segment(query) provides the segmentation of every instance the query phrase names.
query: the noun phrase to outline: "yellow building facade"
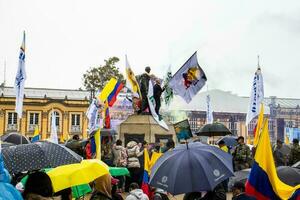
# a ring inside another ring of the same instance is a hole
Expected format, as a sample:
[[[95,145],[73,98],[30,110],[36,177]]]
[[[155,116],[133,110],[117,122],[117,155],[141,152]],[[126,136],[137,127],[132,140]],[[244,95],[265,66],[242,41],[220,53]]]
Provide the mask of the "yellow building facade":
[[[36,125],[38,127],[43,140],[49,138],[51,131],[51,120],[52,112],[54,111],[56,115],[56,122],[58,138],[64,138],[64,141],[76,134],[80,135],[83,139],[87,137],[88,121],[86,117],[86,112],[89,105],[89,91],[53,89],[33,88],[25,88],[23,106],[23,111],[22,118],[18,119],[14,110],[15,108],[15,99],[14,88],[10,87],[0,87],[0,135],[2,135],[11,132],[18,132],[29,137],[33,136]]]

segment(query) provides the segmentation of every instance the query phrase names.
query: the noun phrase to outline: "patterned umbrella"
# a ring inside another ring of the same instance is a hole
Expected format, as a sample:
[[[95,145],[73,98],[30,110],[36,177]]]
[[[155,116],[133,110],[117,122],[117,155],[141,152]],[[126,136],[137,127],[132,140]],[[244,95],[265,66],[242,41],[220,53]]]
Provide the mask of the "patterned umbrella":
[[[12,143],[17,145],[20,144],[27,144],[31,143],[29,139],[25,136],[19,133],[15,132],[11,132],[11,133],[6,134],[2,136],[1,135],[1,140],[4,142]]]
[[[53,168],[62,165],[77,163],[81,162],[82,157],[77,154],[71,150],[61,145],[48,142],[38,142],[34,143],[8,147],[2,149],[3,159],[6,167],[10,173],[20,173],[18,172],[37,170],[44,168]]]

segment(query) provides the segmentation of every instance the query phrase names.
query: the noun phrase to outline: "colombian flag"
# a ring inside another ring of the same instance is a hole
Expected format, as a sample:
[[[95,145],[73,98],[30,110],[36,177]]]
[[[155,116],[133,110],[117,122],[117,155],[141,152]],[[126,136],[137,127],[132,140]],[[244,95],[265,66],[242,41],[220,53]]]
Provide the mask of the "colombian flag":
[[[258,143],[260,131],[263,125],[264,111],[264,106],[265,105],[261,104],[260,111],[256,126],[255,125],[254,134],[254,140],[253,144],[255,148],[256,147]]]
[[[92,137],[91,140],[91,151],[93,155],[95,155],[96,160],[97,159],[101,159],[101,143],[100,128],[99,128]]]
[[[117,98],[118,93],[120,92],[124,85],[120,82],[118,80],[114,87],[112,91],[109,95],[107,99],[109,107],[112,107],[115,102]]]
[[[262,130],[259,136],[258,142],[256,147],[256,151],[254,161],[248,180],[246,184],[246,193],[250,195],[254,196],[258,199],[263,200],[283,199],[285,200],[291,198],[295,199],[299,198],[297,193],[294,194],[295,191],[300,188],[300,184],[294,187],[288,185],[284,183],[278,178],[273,157],[271,146],[268,129],[268,123],[267,118],[262,126]]]
[[[144,152],[144,168],[143,179],[141,188],[145,194],[149,197],[151,196],[149,182],[150,166],[150,160],[149,156],[148,151],[145,147]]]
[[[109,82],[106,84],[98,97],[98,98],[103,102],[108,100],[109,106],[112,106],[116,100],[116,98],[118,94],[123,87],[123,84],[115,79],[116,78],[111,78]]]
[[[40,138],[38,126],[36,126],[35,129],[34,134],[31,140],[31,142],[35,142],[40,140]]]
[[[104,123],[102,124],[104,124],[104,128],[109,129],[111,128],[110,117],[108,102],[106,100],[105,103],[103,113],[103,117],[104,121],[103,119]]]

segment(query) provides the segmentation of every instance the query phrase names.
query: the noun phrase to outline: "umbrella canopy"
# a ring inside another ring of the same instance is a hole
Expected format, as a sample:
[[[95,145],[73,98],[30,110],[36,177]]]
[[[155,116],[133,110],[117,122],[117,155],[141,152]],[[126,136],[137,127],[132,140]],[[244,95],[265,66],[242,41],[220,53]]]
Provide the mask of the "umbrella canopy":
[[[15,146],[16,144],[5,142],[1,142],[1,147],[4,148],[12,146]]]
[[[285,183],[292,186],[296,186],[296,185],[300,184],[300,171],[299,169],[288,166],[279,166],[281,167],[277,167],[277,173],[280,179]]]
[[[232,156],[216,147],[197,142],[195,143],[191,143],[187,145],[179,145],[171,151],[169,151],[159,158],[151,170],[150,185],[154,187],[160,188],[174,195],[198,191],[210,191],[214,189],[214,187],[229,177],[233,176],[232,160]]]
[[[2,136],[1,135],[1,140],[4,142],[12,143],[17,145],[20,144],[27,144],[31,143],[29,139],[25,136],[19,133],[15,132],[11,132],[11,133],[6,134]]]
[[[52,182],[54,192],[56,192],[70,187],[89,183],[99,177],[109,173],[109,169],[107,165],[103,162],[99,160],[84,160],[80,163],[72,164],[68,165],[60,166],[47,172]]]
[[[280,180],[287,184],[291,186],[295,186],[299,184],[300,184],[300,169],[295,168],[288,166],[281,166],[277,167],[277,173]],[[234,173],[234,177],[231,177],[229,181],[228,186],[230,188],[232,188],[233,184],[237,181],[242,181],[240,182],[246,183],[247,180],[249,176],[251,169],[249,168],[250,169],[245,169]]]
[[[25,171],[39,170],[40,169],[53,167],[52,168],[63,165],[81,162],[82,157],[78,155],[71,150],[61,145],[49,142],[35,142],[35,143],[20,145],[13,146],[6,148],[2,148],[3,159],[6,167],[10,173],[17,173]]]
[[[228,146],[232,147],[237,145],[238,144],[237,139],[239,137],[235,136],[228,135],[226,136],[225,136],[221,138],[216,142],[217,144],[221,141],[224,141],[226,146]]]
[[[227,135],[232,134],[228,128],[224,125],[218,122],[214,122],[213,124],[207,124],[202,127],[196,134],[196,135],[201,136],[210,136],[208,137],[215,136],[223,136]]]
[[[111,167],[110,166],[109,171],[111,175],[112,176],[116,176],[114,177],[119,176],[129,176],[129,172],[127,168],[123,167]]]
[[[234,172],[234,176],[229,178],[228,187],[229,189],[233,189],[232,188],[234,184],[234,183],[239,181],[240,182],[246,183],[247,180],[251,170],[251,168],[247,168],[249,169],[246,169]]]
[[[71,186],[72,192],[72,197],[75,198],[79,198],[92,191],[91,186],[90,188],[89,184],[82,184],[84,185],[80,185],[72,187]],[[23,189],[27,181],[28,177],[28,175],[26,175],[26,176],[22,178],[20,182],[22,183]],[[46,173],[53,169],[54,168],[47,168],[40,170],[42,171],[46,172]]]

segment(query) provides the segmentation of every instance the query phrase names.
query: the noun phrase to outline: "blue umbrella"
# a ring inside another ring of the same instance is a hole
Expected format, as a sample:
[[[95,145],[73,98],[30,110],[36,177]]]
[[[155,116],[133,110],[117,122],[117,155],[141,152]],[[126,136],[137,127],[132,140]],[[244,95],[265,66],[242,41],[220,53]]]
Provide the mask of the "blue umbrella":
[[[239,137],[235,136],[232,136],[228,135],[226,136],[225,136],[219,139],[216,143],[218,144],[219,141],[224,141],[226,146],[232,147],[237,145],[238,144],[237,139]]]
[[[196,142],[198,143],[191,143],[187,145],[179,145],[174,149],[164,154],[156,163],[151,170],[150,185],[154,187],[160,188],[174,195],[199,191],[211,191],[220,183],[233,175],[232,156],[216,147]]]

